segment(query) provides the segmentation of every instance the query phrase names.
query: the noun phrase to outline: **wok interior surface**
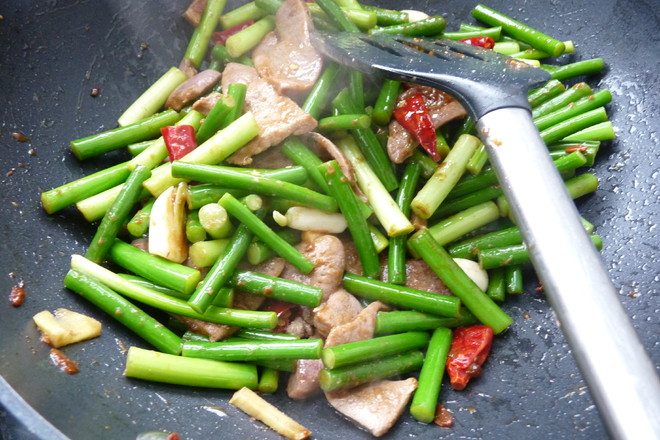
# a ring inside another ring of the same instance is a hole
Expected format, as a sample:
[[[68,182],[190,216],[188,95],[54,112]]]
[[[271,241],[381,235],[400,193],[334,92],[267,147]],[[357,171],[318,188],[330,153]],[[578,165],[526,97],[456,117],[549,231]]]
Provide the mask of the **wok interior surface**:
[[[132,345],[150,348],[123,327],[61,286],[72,253],[84,253],[94,230],[73,208],[48,217],[39,205],[40,193],[120,161],[119,153],[80,163],[68,148],[68,141],[113,128],[117,117],[156,78],[180,60],[192,30],[179,16],[187,2],[158,0],[149,2],[56,0],[41,2],[8,1],[0,5],[0,90],[3,100],[0,134],[3,169],[0,210],[2,240],[0,290],[7,297],[12,287],[23,279],[27,296],[23,306],[14,309],[6,299],[0,302],[0,373],[7,383],[0,382],[0,400],[3,405],[0,434],[7,438],[59,438],[50,424],[71,439],[100,438],[131,439],[147,431],[177,432],[184,439],[273,439],[281,438],[227,403],[232,391],[186,388],[123,378],[125,350]],[[660,364],[658,291],[660,260],[658,233],[660,190],[656,184],[660,170],[658,127],[660,83],[657,55],[660,7],[657,3],[609,0],[538,2],[492,0],[486,3],[560,39],[575,41],[576,55],[566,57],[567,61],[603,57],[608,67],[604,75],[588,80],[595,89],[610,89],[614,98],[607,111],[618,132],[618,140],[603,144],[594,171],[601,181],[599,191],[578,202],[582,215],[596,225],[596,232],[604,238],[603,258],[620,293],[619,297],[656,365]],[[515,318],[512,327],[495,341],[482,376],[461,393],[451,390],[446,379],[440,398],[454,416],[454,428],[422,425],[406,414],[385,438],[557,438],[590,439],[608,436],[550,308],[530,274],[523,296],[508,298],[503,308]],[[67,376],[49,362],[49,347],[41,341],[31,318],[38,311],[65,307],[99,318],[104,324],[102,337],[64,348],[64,353],[79,364],[80,373]],[[291,401],[283,391],[265,398],[311,430],[317,439],[371,438],[336,413],[321,396],[310,401]],[[470,11],[477,3],[451,0],[443,2],[410,1],[404,7],[444,14],[452,31],[462,21],[472,22]],[[383,1],[380,6],[401,9],[401,2]],[[11,134],[20,131],[30,142],[18,142]],[[93,87],[101,89],[98,97],[89,96]]]

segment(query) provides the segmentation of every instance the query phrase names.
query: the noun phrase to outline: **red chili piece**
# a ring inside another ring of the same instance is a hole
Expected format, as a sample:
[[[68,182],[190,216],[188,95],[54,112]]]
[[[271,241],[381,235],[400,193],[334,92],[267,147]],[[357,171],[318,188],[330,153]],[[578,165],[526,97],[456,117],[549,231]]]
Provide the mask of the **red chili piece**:
[[[275,300],[270,300],[262,309],[265,311],[270,311],[275,312],[278,318],[278,326],[272,331],[275,332],[280,333],[284,332],[290,323],[292,321],[297,317],[300,310],[299,306],[295,304],[283,301]]]
[[[460,40],[462,42],[475,46],[481,47],[487,49],[493,49],[495,44],[494,38],[489,37],[486,36],[482,37],[476,37],[468,38]]]
[[[249,20],[245,22],[231,28],[221,31],[215,32],[212,36],[212,41],[214,45],[216,44],[225,45],[226,41],[229,37],[246,28],[253,24],[254,24],[254,20]]]
[[[493,331],[490,327],[481,325],[458,328],[454,332],[453,339],[446,366],[452,387],[456,390],[463,390],[466,386],[470,379],[480,375],[482,371],[481,367],[486,359],[492,344],[493,335]]]
[[[582,153],[586,152],[588,149],[589,148],[585,145],[572,145],[565,148],[566,153],[570,153],[578,151]]]
[[[189,125],[179,125],[175,126],[167,126],[160,129],[167,147],[170,161],[178,160],[194,150],[197,146],[195,135],[195,131],[193,127]]]
[[[437,151],[437,140],[435,130],[431,116],[426,106],[422,94],[418,93],[399,103],[393,114],[395,118],[402,126],[408,130],[437,163],[441,158]]]

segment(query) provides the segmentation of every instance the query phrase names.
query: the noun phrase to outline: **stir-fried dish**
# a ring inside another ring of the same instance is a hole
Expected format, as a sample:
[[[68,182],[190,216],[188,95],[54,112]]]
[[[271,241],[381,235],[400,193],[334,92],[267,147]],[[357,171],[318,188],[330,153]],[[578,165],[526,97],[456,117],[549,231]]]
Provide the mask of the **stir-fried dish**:
[[[442,90],[366,75],[324,59],[311,41],[314,29],[445,38],[499,52],[552,73],[550,82],[528,93],[534,121],[573,199],[596,190],[598,178],[580,169],[592,166],[601,141],[614,137],[604,107],[612,97],[607,90],[596,91],[576,78],[602,71],[600,58],[561,65],[545,64],[545,60],[574,51],[572,42],[559,41],[480,4],[472,12],[480,25],[465,24],[448,32],[444,18],[417,11],[395,11],[360,4],[353,0],[257,0],[227,11],[224,0],[194,0],[183,15],[195,28],[180,66],[169,69],[118,118],[118,128],[71,142],[72,152],[81,160],[125,148],[129,160],[41,194],[44,209],[51,214],[73,205],[98,228],[85,255],[73,255],[64,284],[140,336],[151,348],[129,347],[126,360],[125,376],[180,385],[237,390],[230,402],[289,438],[307,438],[311,432],[267,403],[268,395],[282,389],[294,400],[323,397],[337,411],[374,436],[383,436],[407,410],[420,422],[450,427],[453,417],[442,405],[441,385],[446,370],[450,386],[460,391],[487,369],[492,340],[514,323],[500,306],[507,296],[523,293],[523,276],[531,276],[528,253],[469,115],[459,101]],[[100,335],[100,322],[75,312],[62,309],[38,313],[34,321],[54,349]],[[65,360],[62,350],[53,355]]]

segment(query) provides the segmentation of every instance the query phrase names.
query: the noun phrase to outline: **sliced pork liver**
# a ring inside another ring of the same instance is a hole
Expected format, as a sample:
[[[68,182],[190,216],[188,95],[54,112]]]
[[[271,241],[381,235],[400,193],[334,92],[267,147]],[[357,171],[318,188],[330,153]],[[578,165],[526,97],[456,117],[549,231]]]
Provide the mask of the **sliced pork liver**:
[[[329,295],[327,300],[313,310],[313,322],[318,332],[325,338],[333,328],[350,322],[356,318],[363,308],[359,301],[351,294],[342,288]]]
[[[261,77],[268,81],[282,94],[305,91],[309,90],[317,80],[322,70],[322,57],[311,44],[310,33],[312,22],[308,9],[302,0],[285,0],[275,16],[276,30],[268,34],[253,51],[252,56],[254,64]]]
[[[222,97],[222,94],[218,93],[211,93],[207,95],[200,98],[193,103],[192,109],[201,113],[207,116],[217,103]]]
[[[207,336],[210,341],[214,342],[222,340],[236,333],[241,328],[234,326],[214,323],[198,319],[174,315],[178,319],[192,332]]]
[[[239,265],[240,269],[254,272],[274,277],[279,277],[284,269],[286,264],[286,259],[279,257],[272,257],[256,265],[252,265],[246,262],[241,262]]]
[[[261,153],[252,157],[253,160],[251,164],[251,168],[264,169],[272,169],[283,168],[297,165],[282,153],[281,146],[277,145],[278,146],[273,146]]]
[[[198,26],[202,15],[208,0],[192,0],[186,10],[182,15],[183,18],[194,27]]]
[[[320,390],[319,381],[319,373],[324,367],[322,359],[300,359],[296,361],[296,367],[294,371],[289,377],[286,390],[289,397],[296,400],[305,399],[313,396]]]
[[[306,233],[302,235],[303,239],[296,247],[304,256],[315,264],[315,268],[308,274],[304,274],[290,264],[287,264],[280,277],[284,278],[323,289],[323,302],[331,294],[340,288],[345,266],[344,248],[342,242],[336,237],[332,235],[316,235]]]
[[[340,168],[345,177],[349,180],[354,187],[357,187],[353,167],[349,160],[346,157],[332,141],[326,137],[316,132],[311,132],[302,137],[306,145],[311,147],[315,152],[324,151],[324,157],[328,157],[337,161]]]
[[[364,309],[350,322],[332,328],[325,341],[324,347],[331,347],[348,343],[371,339],[374,334],[376,317],[378,312],[386,307],[376,300]]]
[[[340,390],[326,394],[329,403],[338,411],[371,433],[374,437],[379,437],[385,434],[394,424],[405,409],[413,393],[417,387],[417,379],[411,378],[396,381],[386,380],[377,381],[346,390]]]
[[[216,84],[220,81],[221,73],[212,69],[208,69],[196,74],[180,85],[170,94],[166,102],[165,107],[179,111],[187,105],[192,103],[202,96],[210,92]]]
[[[424,260],[418,259],[408,259],[406,262],[406,279],[405,286],[410,288],[433,293],[445,295],[453,295],[452,293],[432,269],[428,265]],[[382,271],[381,280],[387,282],[388,274],[386,260],[384,260],[382,266]]]
[[[195,75],[199,73],[197,69],[192,63],[192,61],[188,58],[183,58],[180,63],[178,67],[181,71],[185,73],[188,78],[192,78]]]
[[[301,135],[309,132],[316,128],[317,121],[304,111],[291,99],[278,93],[272,85],[258,75],[257,71],[252,67],[236,63],[228,63],[223,72],[222,84],[223,90],[227,90],[228,85],[234,83],[242,83],[247,85],[245,104],[246,110],[251,111],[260,129],[258,135],[246,145],[228,158],[228,162],[237,165],[247,165],[252,163],[252,157],[281,142],[291,135]]]
[[[332,326],[329,321],[333,319],[327,315],[325,324],[331,329],[325,343],[325,347],[371,338],[374,331],[376,314],[382,307],[382,303],[374,302],[351,319],[348,319],[352,313],[342,312],[343,317],[338,319],[345,323]],[[287,391],[292,398],[301,399],[311,396],[319,389],[319,373],[323,366],[322,360],[314,360],[317,362],[298,360],[296,369],[289,379]],[[332,304],[332,310],[336,311],[335,307],[342,303],[349,303],[353,302],[344,295],[351,295],[341,289],[330,295],[327,302]],[[353,304],[348,306],[355,311],[357,306]],[[334,297],[339,291],[339,296]]]

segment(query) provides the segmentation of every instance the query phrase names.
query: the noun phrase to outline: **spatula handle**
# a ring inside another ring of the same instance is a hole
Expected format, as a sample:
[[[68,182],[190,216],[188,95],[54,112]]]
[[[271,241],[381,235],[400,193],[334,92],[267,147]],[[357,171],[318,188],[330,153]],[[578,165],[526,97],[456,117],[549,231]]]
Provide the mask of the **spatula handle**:
[[[551,160],[546,147],[534,125],[529,111],[521,108],[506,108],[489,112],[478,121],[477,128],[524,238],[533,264],[579,367],[603,419],[613,437],[623,439],[660,439],[660,379],[650,359],[647,355],[617,297],[617,292],[606,271],[604,264],[582,225],[576,208]]]

